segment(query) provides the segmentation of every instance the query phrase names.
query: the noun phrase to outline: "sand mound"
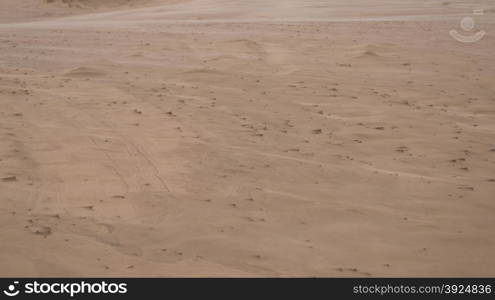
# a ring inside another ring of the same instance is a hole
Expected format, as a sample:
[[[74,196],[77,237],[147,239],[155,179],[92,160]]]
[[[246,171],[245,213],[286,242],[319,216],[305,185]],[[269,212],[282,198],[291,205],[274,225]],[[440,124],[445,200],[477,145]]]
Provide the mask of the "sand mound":
[[[96,68],[88,67],[77,67],[63,74],[66,76],[75,77],[100,77],[105,75],[105,72],[102,71]]]
[[[380,57],[385,55],[387,51],[385,47],[372,44],[365,44],[367,45],[362,45],[357,47],[354,51],[354,56],[358,58],[375,57]]]
[[[367,44],[362,44],[355,46],[349,47],[347,53],[348,58],[353,59],[370,59],[374,60],[381,59],[389,59],[394,57],[396,53],[396,49],[397,45],[387,44],[375,44],[365,43]]]

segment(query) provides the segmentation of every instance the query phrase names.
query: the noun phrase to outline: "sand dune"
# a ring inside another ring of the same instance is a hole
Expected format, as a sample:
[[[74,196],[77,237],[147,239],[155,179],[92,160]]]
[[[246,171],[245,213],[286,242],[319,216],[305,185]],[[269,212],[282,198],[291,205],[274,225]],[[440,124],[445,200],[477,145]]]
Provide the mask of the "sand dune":
[[[2,0],[0,4],[0,236],[0,276],[494,276],[495,227],[495,169],[494,6],[491,2],[386,0],[374,1],[261,0],[93,1]],[[488,34],[476,44],[459,43],[448,34],[464,16],[472,15],[472,5],[485,8],[485,15],[476,17],[476,30],[485,30]]]

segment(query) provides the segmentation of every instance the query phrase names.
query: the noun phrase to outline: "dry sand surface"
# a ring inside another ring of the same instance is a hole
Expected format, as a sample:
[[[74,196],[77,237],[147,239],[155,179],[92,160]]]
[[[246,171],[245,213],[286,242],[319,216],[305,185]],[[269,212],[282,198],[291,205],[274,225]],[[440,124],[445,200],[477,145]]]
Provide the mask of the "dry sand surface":
[[[0,0],[0,276],[495,276],[495,60],[495,5],[492,1],[430,0],[137,0]],[[448,33],[463,17],[472,15],[473,8],[484,8],[485,15],[475,17],[477,28],[488,32],[481,41],[471,44],[456,42]]]

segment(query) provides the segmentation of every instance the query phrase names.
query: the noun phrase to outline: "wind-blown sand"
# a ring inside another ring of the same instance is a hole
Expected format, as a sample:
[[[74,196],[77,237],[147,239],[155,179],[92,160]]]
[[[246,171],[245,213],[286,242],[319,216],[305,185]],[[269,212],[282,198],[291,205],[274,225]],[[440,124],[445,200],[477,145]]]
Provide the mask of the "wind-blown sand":
[[[179,0],[121,1],[1,0],[0,13],[0,276],[495,276],[495,116],[494,5],[491,1],[379,0],[326,1],[308,0]],[[473,6],[486,9],[484,15],[475,17],[477,28],[488,32],[482,40],[470,45],[454,41],[448,32],[473,11]]]

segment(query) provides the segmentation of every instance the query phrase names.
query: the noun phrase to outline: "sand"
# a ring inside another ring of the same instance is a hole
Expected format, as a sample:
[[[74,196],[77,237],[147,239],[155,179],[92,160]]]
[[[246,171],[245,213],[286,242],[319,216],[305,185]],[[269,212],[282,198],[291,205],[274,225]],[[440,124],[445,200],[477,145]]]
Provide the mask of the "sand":
[[[495,276],[495,96],[494,25],[495,5],[489,1],[379,0],[371,1],[263,0],[85,1],[1,0],[0,13],[0,276],[257,276],[381,277],[385,276]],[[488,32],[483,39],[473,44],[457,42],[449,34],[450,29],[460,29],[460,19],[472,15],[473,8],[484,8],[484,16],[476,16],[476,29]]]

